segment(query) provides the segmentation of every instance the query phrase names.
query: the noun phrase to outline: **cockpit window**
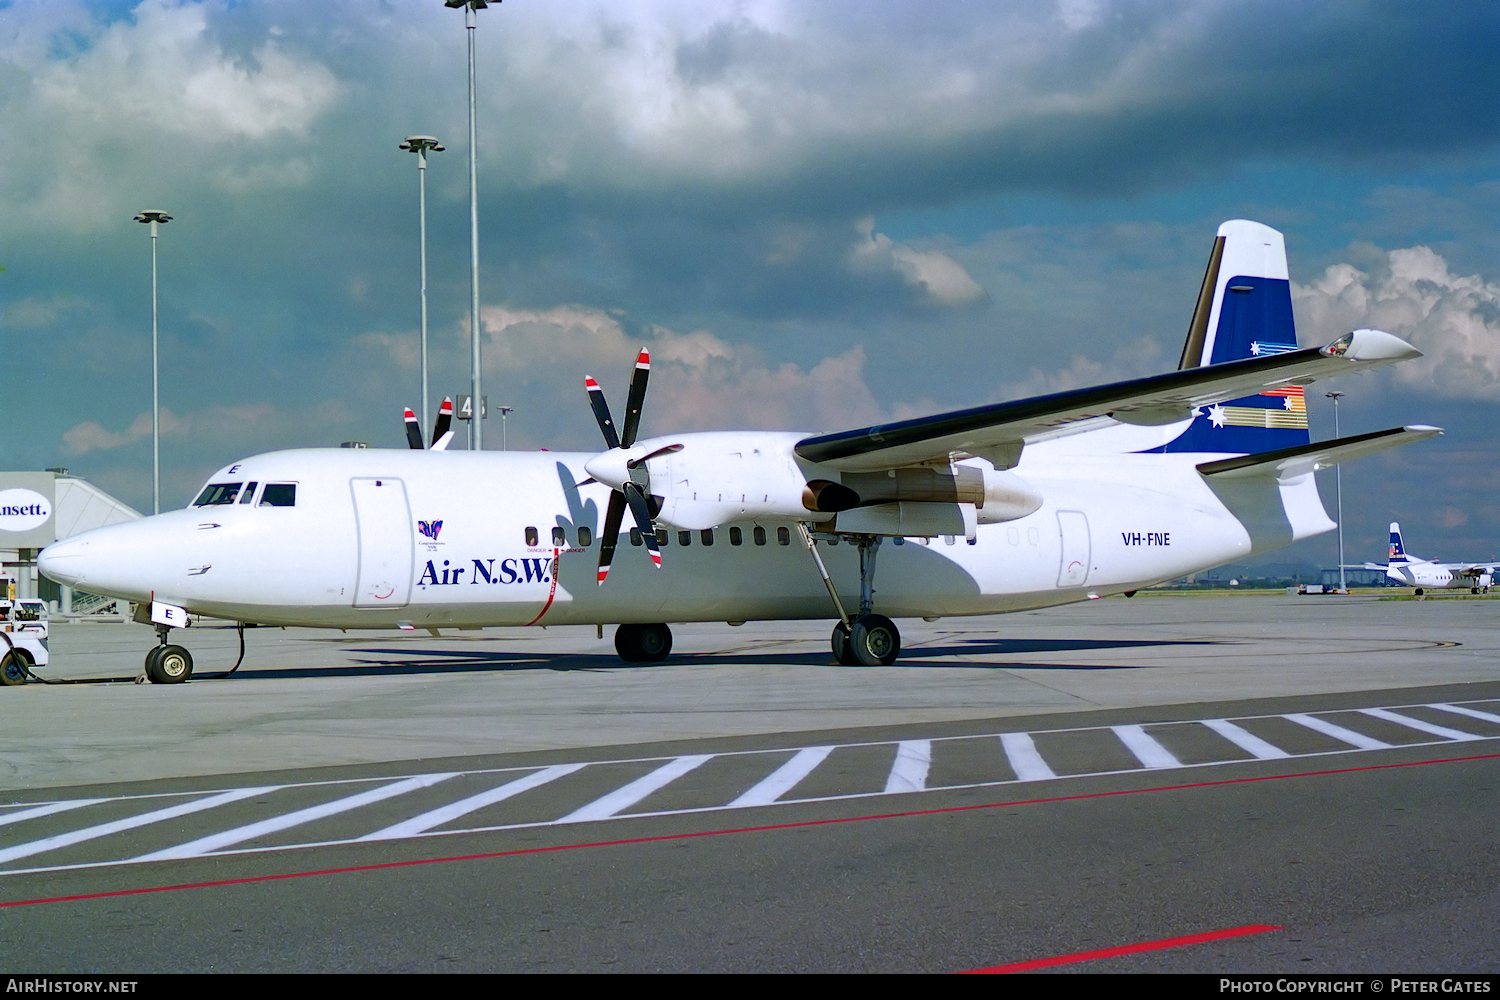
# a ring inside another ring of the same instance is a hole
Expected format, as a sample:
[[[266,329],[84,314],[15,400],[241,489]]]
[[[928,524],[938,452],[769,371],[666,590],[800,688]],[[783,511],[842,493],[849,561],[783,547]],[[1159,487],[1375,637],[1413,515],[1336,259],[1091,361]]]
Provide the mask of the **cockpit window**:
[[[208,485],[192,505],[196,507],[233,504],[243,484],[237,483],[226,483],[212,484]]]
[[[267,483],[263,490],[259,506],[288,507],[296,506],[296,484],[290,483]]]
[[[239,502],[243,505],[252,503],[256,490],[258,484],[253,481],[247,484],[244,493]]]

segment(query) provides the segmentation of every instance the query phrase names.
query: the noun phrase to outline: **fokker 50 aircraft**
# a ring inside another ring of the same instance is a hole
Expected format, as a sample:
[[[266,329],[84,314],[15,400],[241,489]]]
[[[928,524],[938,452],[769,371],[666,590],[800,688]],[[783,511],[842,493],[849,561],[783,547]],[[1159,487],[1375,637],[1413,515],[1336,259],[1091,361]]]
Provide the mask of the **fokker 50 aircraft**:
[[[1472,593],[1487,592],[1492,585],[1500,561],[1485,563],[1441,563],[1409,556],[1404,550],[1399,523],[1391,522],[1390,528],[1388,565],[1382,566],[1372,562],[1364,564],[1366,569],[1384,570],[1387,576],[1399,584],[1416,588],[1415,592],[1419,597],[1427,589],[1447,589],[1468,587]]]
[[[837,618],[831,645],[840,664],[891,664],[901,649],[895,617],[975,615],[1038,608],[1124,592],[1257,554],[1331,529],[1312,471],[1441,432],[1413,425],[1312,445],[1302,386],[1311,381],[1420,356],[1409,344],[1384,332],[1360,329],[1321,347],[1297,347],[1282,234],[1258,223],[1232,220],[1219,228],[1177,372],[835,433],[702,432],[636,439],[650,364],[642,350],[618,433],[601,389],[591,377],[585,385],[607,447],[598,454],[317,449],[276,452],[238,461],[217,472],[189,508],[68,538],[41,553],[40,568],[53,581],[142,603],[161,638],[145,662],[153,682],[180,682],[192,673],[191,656],[166,638],[190,613],[264,625],[440,630],[531,625],[617,624],[615,648],[626,661],[661,661],[672,648],[667,622]],[[634,524],[616,549],[627,509]]]

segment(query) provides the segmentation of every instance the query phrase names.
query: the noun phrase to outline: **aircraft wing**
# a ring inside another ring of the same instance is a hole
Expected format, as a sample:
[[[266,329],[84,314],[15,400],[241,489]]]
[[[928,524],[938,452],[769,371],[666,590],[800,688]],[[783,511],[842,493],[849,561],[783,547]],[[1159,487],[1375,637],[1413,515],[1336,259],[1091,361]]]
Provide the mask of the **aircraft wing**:
[[[1230,478],[1275,474],[1279,479],[1289,479],[1394,447],[1433,437],[1442,433],[1440,428],[1423,425],[1411,425],[1270,452],[1258,453],[1198,464],[1199,471],[1206,476]]]
[[[1182,370],[1156,376],[1030,398],[803,439],[794,447],[798,457],[846,472],[868,472],[949,459],[956,454],[981,456],[1003,469],[1015,466],[1025,442],[1083,431],[1109,417],[1124,423],[1158,426],[1188,419],[1198,408],[1235,399],[1281,385],[1300,384],[1420,356],[1420,352],[1406,342],[1382,331],[1358,330],[1326,346]]]

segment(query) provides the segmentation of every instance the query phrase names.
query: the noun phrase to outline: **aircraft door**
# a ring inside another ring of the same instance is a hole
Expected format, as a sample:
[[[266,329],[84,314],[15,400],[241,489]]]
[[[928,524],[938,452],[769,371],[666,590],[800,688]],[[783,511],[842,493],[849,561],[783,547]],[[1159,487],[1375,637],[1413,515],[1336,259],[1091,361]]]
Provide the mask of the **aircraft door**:
[[[410,597],[414,556],[414,541],[411,517],[403,480],[391,478],[353,478],[350,482],[355,509],[358,538],[358,573],[353,606],[360,608],[394,608],[406,606]]]
[[[1077,511],[1058,511],[1057,516],[1061,539],[1061,551],[1060,570],[1057,584],[1058,588],[1083,586],[1087,580],[1090,566],[1091,552],[1089,525],[1085,514]]]

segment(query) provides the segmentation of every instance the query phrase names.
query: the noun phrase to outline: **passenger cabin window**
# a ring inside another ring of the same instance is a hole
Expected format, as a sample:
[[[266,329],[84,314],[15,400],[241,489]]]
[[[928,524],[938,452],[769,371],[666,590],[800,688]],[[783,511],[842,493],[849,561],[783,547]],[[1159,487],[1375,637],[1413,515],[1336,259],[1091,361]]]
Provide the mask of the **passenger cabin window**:
[[[711,546],[713,543],[713,533],[712,529],[705,529],[701,531],[701,541],[704,546]]]
[[[629,528],[630,544],[638,547],[642,545],[643,541],[641,533],[638,527]]]
[[[743,536],[742,529],[737,526],[731,526],[729,529],[729,541],[732,546],[738,546],[742,544],[743,540]]]
[[[230,504],[234,503],[242,485],[241,483],[221,483],[208,485],[192,505],[198,507]]]
[[[537,528],[529,526],[525,528],[524,536],[525,538],[525,545],[533,547],[538,545],[539,538]]]
[[[588,527],[581,526],[577,529],[578,541],[579,547],[588,547],[591,543],[592,539],[592,535],[591,531]]]
[[[668,545],[669,535],[669,531],[664,528],[659,528],[657,531],[658,548],[666,547]]]
[[[564,529],[559,526],[553,528],[551,532],[552,544],[555,546],[561,547],[566,545],[566,537]]]
[[[259,506],[286,507],[296,506],[296,484],[288,483],[267,483],[263,490]]]
[[[244,493],[239,502],[242,504],[248,504],[252,503],[258,484],[252,481],[247,484]]]
[[[678,531],[678,544],[682,546],[687,546],[691,544],[692,536],[692,531]]]
[[[753,535],[754,543],[758,546],[763,546],[767,544],[767,534],[763,526],[756,525],[753,529]]]
[[[790,535],[789,528],[785,526],[778,526],[777,531],[778,545],[786,546],[790,544]]]

